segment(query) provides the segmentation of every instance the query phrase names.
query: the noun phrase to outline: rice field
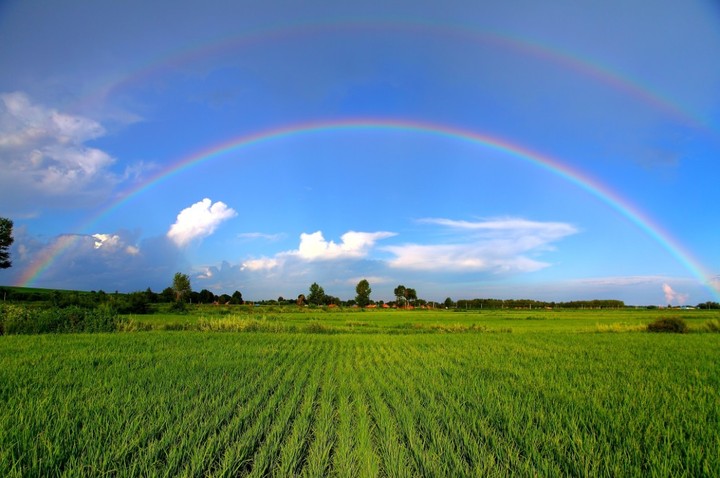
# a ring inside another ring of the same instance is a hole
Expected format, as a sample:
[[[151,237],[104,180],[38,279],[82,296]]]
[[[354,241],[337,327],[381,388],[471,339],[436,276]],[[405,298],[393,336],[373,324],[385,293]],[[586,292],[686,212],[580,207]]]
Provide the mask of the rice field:
[[[718,476],[720,472],[720,334],[572,333],[539,327],[534,333],[494,333],[490,330],[465,333],[216,333],[181,331],[0,337],[0,476],[537,476]]]

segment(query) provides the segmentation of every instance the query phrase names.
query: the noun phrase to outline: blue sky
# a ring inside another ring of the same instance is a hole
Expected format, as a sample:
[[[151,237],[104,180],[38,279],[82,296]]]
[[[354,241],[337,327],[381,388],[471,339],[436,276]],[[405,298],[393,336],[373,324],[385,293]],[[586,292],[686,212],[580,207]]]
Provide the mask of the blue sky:
[[[231,293],[239,289],[247,299],[295,297],[317,281],[328,294],[351,299],[358,280],[368,278],[374,299],[390,299],[397,284],[415,288],[424,299],[484,297],[550,300],[619,299],[631,304],[693,304],[718,299],[720,280],[718,157],[720,153],[720,61],[720,10],[713,2],[645,1],[599,2],[391,2],[154,2],[6,1],[0,7],[0,213],[14,220],[13,268],[0,271],[0,284],[105,291],[163,290],[177,270],[190,274],[193,288]]]

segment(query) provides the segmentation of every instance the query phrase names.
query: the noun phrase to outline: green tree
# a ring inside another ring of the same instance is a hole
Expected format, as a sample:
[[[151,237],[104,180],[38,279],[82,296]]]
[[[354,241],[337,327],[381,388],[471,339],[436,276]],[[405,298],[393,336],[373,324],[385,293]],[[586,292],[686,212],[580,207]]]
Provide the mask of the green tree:
[[[244,302],[241,292],[236,290],[232,295],[231,298],[231,303],[233,304],[237,304],[241,305],[245,303]]]
[[[403,305],[405,300],[406,289],[404,285],[398,285],[394,290],[394,294],[396,298],[397,306],[399,307]]]
[[[444,302],[444,306],[448,309],[452,308],[454,305],[454,303],[450,297],[447,297]]]
[[[406,288],[405,291],[405,298],[410,304],[414,305],[415,301],[417,301],[417,294],[414,288]]]
[[[210,291],[206,289],[202,289],[199,294],[199,302],[205,304],[210,304],[214,302],[215,300],[215,294]]]
[[[9,219],[0,217],[0,268],[5,269],[11,267],[12,263],[10,259],[9,248],[13,244],[14,240],[12,236],[13,221]]]
[[[174,301],[175,293],[172,287],[166,287],[159,295],[159,300],[165,303],[169,303]],[[104,294],[104,292],[100,290],[99,294]]]
[[[365,278],[357,284],[356,289],[356,303],[361,307],[365,307],[370,304],[370,295],[372,291],[369,283]]]
[[[309,293],[307,300],[308,303],[314,305],[321,305],[324,303],[325,295],[324,289],[315,282],[310,286]]]
[[[175,294],[175,298],[176,302],[181,302],[184,296],[189,294],[191,291],[191,287],[190,280],[188,275],[177,272],[174,277],[172,287]]]

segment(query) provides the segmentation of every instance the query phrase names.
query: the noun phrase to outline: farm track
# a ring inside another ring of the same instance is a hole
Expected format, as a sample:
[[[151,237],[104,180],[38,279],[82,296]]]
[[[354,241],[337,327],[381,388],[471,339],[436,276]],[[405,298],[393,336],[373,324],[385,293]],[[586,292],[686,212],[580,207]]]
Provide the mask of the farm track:
[[[524,475],[558,476],[659,474],[713,476],[720,466],[717,455],[709,452],[720,444],[720,413],[717,339],[713,335],[681,338],[695,341],[694,348],[673,338],[622,337],[619,342],[582,336],[555,344],[556,338],[539,336],[413,336],[363,335],[153,333],[137,335],[66,336],[40,340],[30,337],[3,339],[0,395],[5,406],[0,412],[0,476],[336,476],[491,476]],[[693,403],[677,402],[674,410],[667,405],[677,395]],[[613,356],[613,367],[601,359]],[[669,350],[677,363],[668,363]],[[620,394],[630,386],[634,394]]]

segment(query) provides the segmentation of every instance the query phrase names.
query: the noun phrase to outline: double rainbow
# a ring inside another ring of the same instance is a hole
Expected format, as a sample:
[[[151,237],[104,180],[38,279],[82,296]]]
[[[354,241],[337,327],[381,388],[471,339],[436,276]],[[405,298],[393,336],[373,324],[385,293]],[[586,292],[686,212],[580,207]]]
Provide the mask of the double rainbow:
[[[534,165],[564,179],[597,198],[641,229],[664,248],[696,278],[710,290],[714,297],[720,297],[719,291],[713,286],[711,277],[683,247],[659,226],[608,187],[554,158],[531,150],[519,144],[469,130],[438,124],[398,119],[360,118],[292,124],[239,136],[181,158],[125,193],[90,219],[81,229],[87,232],[97,221],[154,186],[200,164],[212,161],[247,147],[291,137],[333,133],[351,130],[374,131],[400,131],[439,136],[470,143],[505,154]],[[31,286],[74,241],[69,235],[69,239],[59,241],[45,252],[39,261],[25,272],[17,283],[22,286]]]

